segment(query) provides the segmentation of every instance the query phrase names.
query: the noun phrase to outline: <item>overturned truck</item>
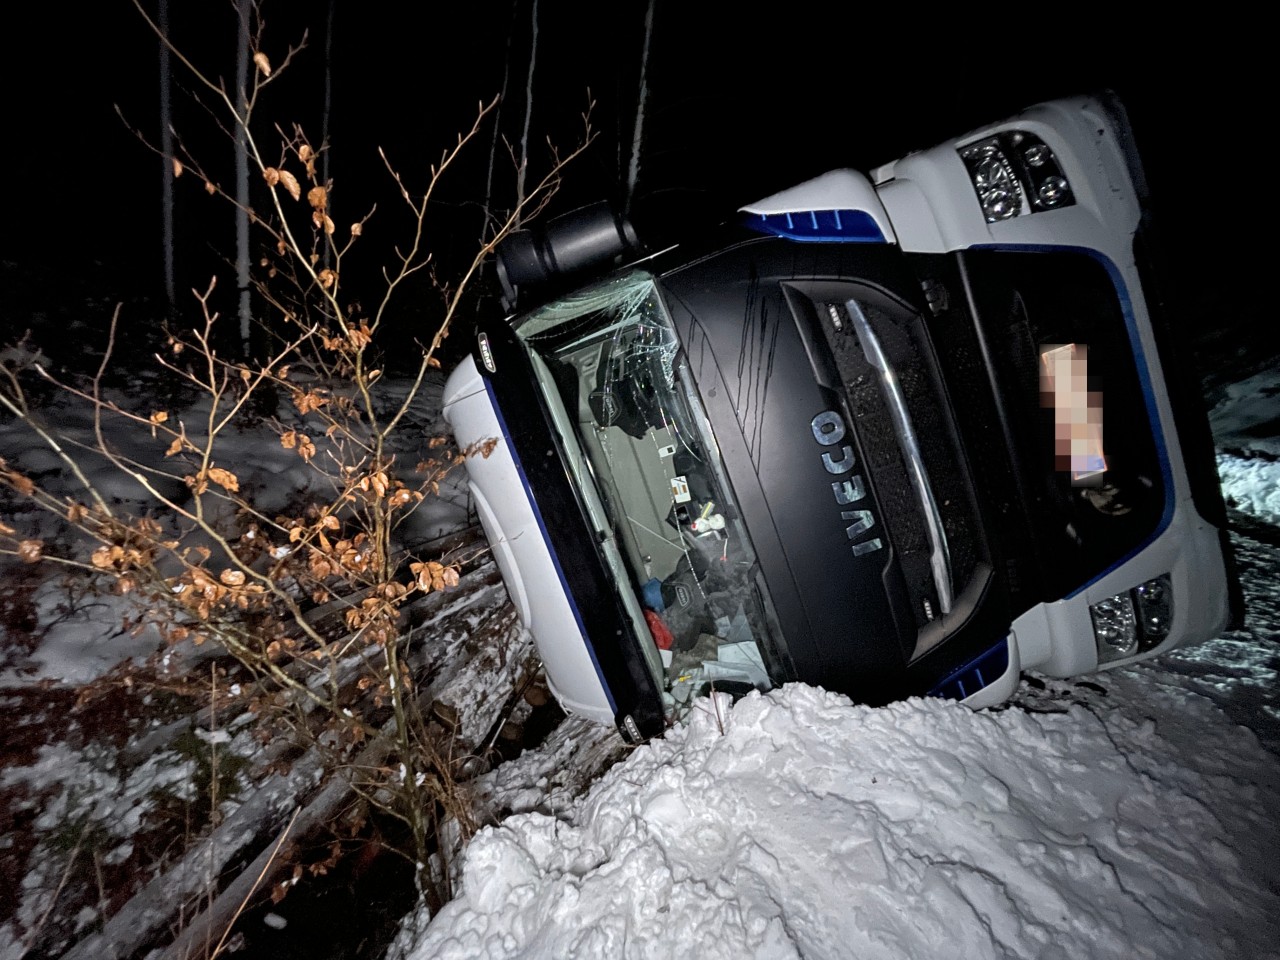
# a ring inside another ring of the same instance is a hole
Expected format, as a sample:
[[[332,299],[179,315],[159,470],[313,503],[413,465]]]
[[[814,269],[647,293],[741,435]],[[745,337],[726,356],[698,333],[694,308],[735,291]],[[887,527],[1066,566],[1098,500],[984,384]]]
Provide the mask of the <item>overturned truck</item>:
[[[749,206],[710,236],[642,257],[630,226],[601,207],[579,211],[507,240],[498,257],[510,315],[480,322],[472,352],[447,381],[445,415],[461,445],[497,438],[492,454],[467,461],[472,498],[518,613],[536,640],[552,690],[568,711],[615,724],[632,741],[659,733],[690,697],[710,687],[740,692],[800,679],[875,705],[918,694],[952,697],[979,708],[1008,698],[1023,668],[1063,677],[1124,664],[1213,636],[1243,615],[1198,384],[1182,366],[1151,263],[1146,184],[1122,105],[1105,96],[1056,100],[869,172],[837,170]]]

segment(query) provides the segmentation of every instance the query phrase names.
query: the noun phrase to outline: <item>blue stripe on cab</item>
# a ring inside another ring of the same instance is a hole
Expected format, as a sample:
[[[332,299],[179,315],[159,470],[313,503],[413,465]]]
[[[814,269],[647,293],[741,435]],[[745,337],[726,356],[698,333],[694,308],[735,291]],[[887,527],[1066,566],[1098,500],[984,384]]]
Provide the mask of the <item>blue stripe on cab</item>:
[[[745,214],[743,222],[745,226],[755,231],[801,242],[839,242],[884,243],[886,239],[871,214],[861,210],[845,209],[840,210],[800,211],[771,214]]]

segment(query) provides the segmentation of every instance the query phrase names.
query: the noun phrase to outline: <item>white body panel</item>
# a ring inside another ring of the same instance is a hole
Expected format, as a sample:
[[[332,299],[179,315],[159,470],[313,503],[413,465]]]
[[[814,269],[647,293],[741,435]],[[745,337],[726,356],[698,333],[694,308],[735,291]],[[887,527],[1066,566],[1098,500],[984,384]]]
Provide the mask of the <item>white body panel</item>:
[[[990,245],[1082,248],[1096,251],[1108,261],[1127,304],[1149,376],[1174,496],[1173,518],[1152,544],[1072,597],[1031,609],[1016,620],[1013,629],[1022,667],[1060,676],[1090,672],[1099,666],[1088,606],[1164,573],[1172,574],[1175,611],[1171,635],[1152,651],[1101,665],[1107,668],[1140,660],[1220,630],[1228,620],[1227,582],[1216,529],[1201,519],[1195,511],[1132,246],[1141,213],[1138,194],[1104,107],[1090,98],[1074,98],[1036,106],[1016,116],[881,167],[871,174],[903,251],[938,253]],[[1075,205],[987,224],[958,148],[1005,130],[1019,130],[1039,136],[1055,153],[1075,197]]]
[[[489,395],[473,360],[468,358],[449,376],[444,393],[444,414],[460,449],[497,437],[498,442],[489,457],[469,456],[466,465],[477,512],[520,619],[535,637],[551,690],[566,710],[602,723],[614,723],[614,712],[551,551]]]
[[[832,171],[742,208],[744,213],[769,215],[804,211],[859,210],[871,216],[888,242],[895,242],[894,230],[889,215],[868,178],[858,171],[842,169]]]

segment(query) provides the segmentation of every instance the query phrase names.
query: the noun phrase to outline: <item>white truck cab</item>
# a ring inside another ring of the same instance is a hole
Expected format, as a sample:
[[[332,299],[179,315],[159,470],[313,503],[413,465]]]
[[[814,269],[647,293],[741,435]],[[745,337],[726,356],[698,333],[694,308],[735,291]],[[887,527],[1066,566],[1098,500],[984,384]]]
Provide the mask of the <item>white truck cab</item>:
[[[710,687],[744,692],[800,679],[875,704],[914,695],[948,696],[979,707],[1007,699],[1025,668],[1065,677],[1134,661],[1214,636],[1243,615],[1196,381],[1180,366],[1149,262],[1146,186],[1122,106],[1106,96],[1055,100],[867,173],[839,169],[748,206],[716,233],[644,258],[628,225],[601,207],[573,213],[507,242],[498,261],[512,315],[480,322],[473,351],[446,384],[445,415],[460,446],[497,439],[492,455],[466,461],[474,504],[519,615],[535,637],[551,688],[566,710],[617,726],[633,741],[659,733],[693,696]]]

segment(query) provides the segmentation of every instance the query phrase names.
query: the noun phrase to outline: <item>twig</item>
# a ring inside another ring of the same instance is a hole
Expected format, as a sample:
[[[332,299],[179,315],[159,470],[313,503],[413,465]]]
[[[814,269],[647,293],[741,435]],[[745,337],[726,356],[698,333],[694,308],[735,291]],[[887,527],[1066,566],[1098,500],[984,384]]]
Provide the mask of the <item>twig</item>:
[[[67,882],[82,845],[86,828],[80,834],[70,855],[64,871],[51,899],[48,907],[38,923],[28,933],[23,946],[23,955],[29,952],[36,939],[45,926],[55,907],[59,897]]]
[[[302,809],[300,807],[295,809],[293,815],[279,837],[269,859],[264,865],[229,922],[208,960],[214,960],[222,951],[230,933],[241,914],[278,855],[280,850]]]

